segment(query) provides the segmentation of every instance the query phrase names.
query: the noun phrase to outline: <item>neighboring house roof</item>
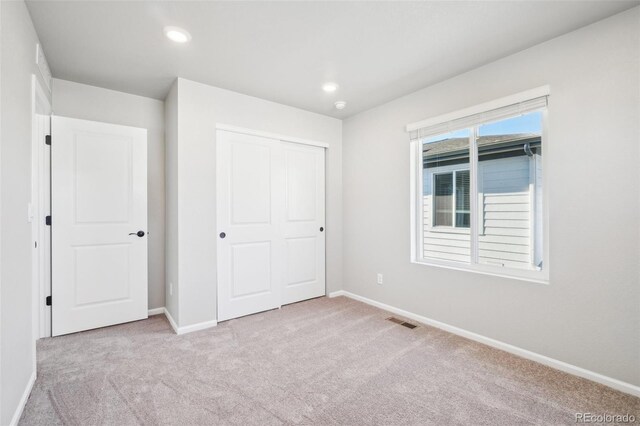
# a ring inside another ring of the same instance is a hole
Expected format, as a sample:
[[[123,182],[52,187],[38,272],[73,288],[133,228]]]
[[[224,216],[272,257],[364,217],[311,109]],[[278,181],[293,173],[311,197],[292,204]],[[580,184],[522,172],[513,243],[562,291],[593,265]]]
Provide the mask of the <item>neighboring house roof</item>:
[[[508,135],[502,135],[480,136],[478,139],[478,151],[480,156],[494,155],[510,153],[509,156],[518,155],[525,155],[524,145],[529,143],[529,147],[535,151],[540,149],[541,145],[541,136],[534,134],[510,134]],[[469,152],[469,138],[452,138],[436,142],[423,144],[423,156],[426,161],[431,162],[453,161],[468,158]]]

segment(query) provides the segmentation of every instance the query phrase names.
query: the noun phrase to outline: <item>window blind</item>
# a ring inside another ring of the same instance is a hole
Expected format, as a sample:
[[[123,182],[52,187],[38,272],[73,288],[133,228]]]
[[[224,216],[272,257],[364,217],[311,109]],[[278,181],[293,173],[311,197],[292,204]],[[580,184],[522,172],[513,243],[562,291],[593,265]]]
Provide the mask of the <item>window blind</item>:
[[[453,224],[452,218],[453,190],[453,173],[446,173],[444,174],[435,175],[434,184],[434,226],[452,226]]]
[[[533,98],[497,107],[485,106],[486,110],[482,110],[482,106],[467,109],[457,113],[449,114],[431,119],[408,125],[407,130],[410,134],[411,140],[415,140],[430,136],[446,133],[475,126],[481,124],[520,115],[547,107],[548,101],[548,95],[544,95]]]

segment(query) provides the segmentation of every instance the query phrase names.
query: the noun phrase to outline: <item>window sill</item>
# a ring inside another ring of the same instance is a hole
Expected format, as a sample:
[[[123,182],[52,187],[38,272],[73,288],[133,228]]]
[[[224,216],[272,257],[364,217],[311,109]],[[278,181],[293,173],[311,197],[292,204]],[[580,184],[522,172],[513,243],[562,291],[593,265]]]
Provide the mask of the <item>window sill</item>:
[[[414,260],[410,263],[426,266],[431,266],[448,269],[475,273],[479,274],[511,279],[540,284],[549,285],[548,273],[542,271],[526,270],[519,270],[511,269],[507,272],[502,268],[497,268],[486,265],[467,265],[457,262],[453,262],[433,260]]]

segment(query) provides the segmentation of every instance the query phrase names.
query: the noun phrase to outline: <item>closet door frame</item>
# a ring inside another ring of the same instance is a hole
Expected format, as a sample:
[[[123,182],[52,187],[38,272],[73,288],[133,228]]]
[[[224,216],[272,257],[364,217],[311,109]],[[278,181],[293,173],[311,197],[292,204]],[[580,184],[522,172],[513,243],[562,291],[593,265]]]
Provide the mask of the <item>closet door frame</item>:
[[[328,143],[307,139],[288,136],[269,132],[254,130],[236,126],[218,123],[216,126],[216,130],[224,130],[236,133],[263,137],[280,141],[320,147],[328,149],[329,145]]]

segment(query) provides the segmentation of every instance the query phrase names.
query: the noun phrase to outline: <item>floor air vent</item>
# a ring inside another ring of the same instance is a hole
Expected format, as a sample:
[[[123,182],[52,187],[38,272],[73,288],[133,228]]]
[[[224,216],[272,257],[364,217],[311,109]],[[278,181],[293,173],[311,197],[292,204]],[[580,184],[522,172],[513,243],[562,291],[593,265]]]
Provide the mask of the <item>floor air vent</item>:
[[[417,327],[417,325],[410,323],[395,317],[388,317],[387,320],[397,324],[401,325],[410,329],[413,329]]]

